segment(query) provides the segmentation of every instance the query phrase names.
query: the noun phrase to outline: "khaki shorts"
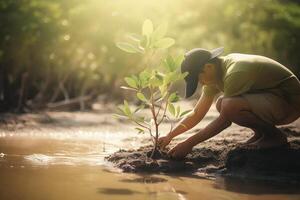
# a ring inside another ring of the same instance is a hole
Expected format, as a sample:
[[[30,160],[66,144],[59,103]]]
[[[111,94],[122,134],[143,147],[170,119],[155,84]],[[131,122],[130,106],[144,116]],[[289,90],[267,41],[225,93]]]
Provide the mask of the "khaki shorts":
[[[292,114],[293,110],[287,101],[282,97],[276,95],[272,93],[256,93],[252,94],[244,94],[240,96],[246,99],[248,103],[249,103],[253,113],[257,115],[258,117],[267,122],[276,125],[281,124],[286,118]]]

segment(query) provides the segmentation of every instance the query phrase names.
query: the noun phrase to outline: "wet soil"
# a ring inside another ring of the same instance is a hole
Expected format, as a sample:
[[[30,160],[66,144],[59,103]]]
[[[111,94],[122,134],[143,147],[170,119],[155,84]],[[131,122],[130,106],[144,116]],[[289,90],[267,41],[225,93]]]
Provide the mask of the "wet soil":
[[[135,134],[131,124],[121,121],[111,119],[112,110],[101,110],[96,112],[76,112],[72,113],[62,112],[49,112],[45,113],[17,115],[13,114],[4,114],[0,115],[0,137],[7,137],[18,135],[28,137],[33,135],[42,135],[61,138],[62,136],[86,139],[92,137],[95,141],[104,145],[103,150],[110,152],[117,151],[105,158],[119,168],[126,172],[176,173],[195,174],[202,177],[209,178],[214,178],[219,175],[226,177],[240,177],[250,179],[277,180],[283,180],[300,182],[300,119],[293,123],[279,128],[288,136],[289,146],[265,150],[246,149],[239,147],[241,143],[246,140],[252,135],[251,130],[235,125],[232,126],[216,136],[196,146],[190,154],[185,158],[181,160],[170,159],[164,152],[156,154],[153,160],[148,157],[152,150],[149,145],[151,142],[147,136],[139,135]],[[170,144],[170,148],[195,133],[198,130],[190,131],[175,138]],[[217,116],[217,112],[211,109],[207,117],[197,127],[203,127]],[[168,124],[163,124],[162,132],[166,132],[169,128]]]
[[[152,146],[145,146],[147,147],[142,147],[136,150],[121,150],[105,158],[109,161],[115,163],[115,166],[121,169],[125,172],[167,172],[165,173],[172,172],[181,172],[195,169],[194,163],[190,159],[178,160],[170,159],[166,152],[167,151],[159,151],[159,150],[155,152],[153,157],[151,159],[150,156],[152,153]]]
[[[167,156],[166,152],[157,152],[152,160],[150,157],[152,151],[151,146],[142,147],[136,150],[121,150],[105,158],[125,172],[151,172],[176,173],[181,172],[196,173],[201,176],[206,177],[214,177],[218,175],[233,177],[242,177],[252,179],[272,180],[300,182],[300,131],[295,127],[281,127],[281,130],[288,136],[289,140],[288,145],[282,147],[267,149],[250,149],[242,147],[239,143],[231,142],[232,138],[221,140],[216,140],[212,139],[197,147],[183,159],[179,160],[175,160]]]

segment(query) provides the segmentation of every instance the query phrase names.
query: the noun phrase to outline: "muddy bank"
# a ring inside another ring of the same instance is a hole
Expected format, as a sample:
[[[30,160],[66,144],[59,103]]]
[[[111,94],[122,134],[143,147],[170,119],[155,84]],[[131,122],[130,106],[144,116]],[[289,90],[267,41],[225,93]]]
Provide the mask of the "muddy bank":
[[[232,136],[227,139],[221,140],[216,140],[212,139],[196,147],[185,159],[179,160],[170,159],[165,153],[157,154],[155,159],[151,159],[146,156],[151,154],[151,148],[147,147],[129,151],[121,150],[109,156],[106,159],[125,172],[153,172],[174,173],[183,172],[191,174],[194,173],[203,177],[214,177],[218,175],[233,177],[241,177],[253,179],[272,180],[300,182],[300,131],[295,127],[282,127],[281,129],[288,137],[289,143],[286,147],[275,148],[263,150],[242,148],[240,144],[236,142]]]
[[[142,147],[136,150],[121,150],[105,158],[111,162],[117,167],[121,169],[125,172],[154,172],[175,173],[188,172],[190,173],[200,171],[207,173],[210,173],[219,169],[222,169],[224,166],[226,155],[227,150],[223,151],[216,149],[206,147],[199,149],[195,149],[183,159],[173,159],[168,156],[165,152],[156,153],[152,160],[150,157],[152,150],[150,146],[145,146],[147,147]]]
[[[287,147],[259,150],[237,148],[229,152],[226,157],[224,174],[229,176],[250,177],[255,177],[261,179],[268,179],[270,180],[279,178],[283,180],[286,179],[291,180],[300,181],[300,140],[292,140]]]
[[[107,159],[115,165],[127,172],[133,172],[174,173],[183,172],[189,174],[194,174],[204,177],[214,177],[219,174],[231,177],[233,176],[260,179],[300,180],[299,176],[300,146],[300,119],[292,124],[280,128],[288,137],[290,145],[289,147],[264,151],[260,150],[252,150],[239,148],[239,144],[248,139],[251,135],[251,130],[234,125],[224,131],[211,139],[195,147],[191,153],[183,160],[171,160],[164,154],[158,156],[156,160],[146,159],[146,155],[152,150],[149,148],[144,148],[128,151],[128,149],[150,144],[149,138],[145,135],[136,135],[131,125],[111,118],[111,111],[104,110],[96,112],[51,112],[34,114],[30,113],[21,115],[9,114],[0,115],[0,138],[15,136],[25,137],[38,136],[48,137],[54,139],[71,138],[92,139],[95,143],[104,144],[103,152],[98,152],[106,155],[117,149],[127,149],[111,155]],[[217,116],[217,112],[210,111],[208,117],[201,122],[198,127],[203,127]],[[181,135],[172,142],[170,146],[171,147],[195,133],[193,132],[188,132]],[[163,124],[162,129],[162,134],[169,130],[168,124]]]
[[[105,158],[109,161],[115,164],[115,166],[121,169],[125,172],[167,172],[165,173],[172,172],[180,172],[190,170],[194,170],[195,168],[194,163],[187,159],[183,160],[173,160],[169,158],[166,152],[161,152],[157,151],[153,157],[153,159],[149,158],[152,152],[152,148],[150,146],[146,146],[135,150],[121,150]]]

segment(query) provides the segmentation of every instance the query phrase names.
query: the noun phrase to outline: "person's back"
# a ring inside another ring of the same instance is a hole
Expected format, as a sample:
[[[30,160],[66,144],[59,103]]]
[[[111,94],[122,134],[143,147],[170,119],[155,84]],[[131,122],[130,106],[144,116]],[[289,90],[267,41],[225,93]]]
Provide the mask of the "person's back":
[[[287,68],[281,64],[269,58],[263,56],[246,54],[233,53],[226,56],[220,57],[221,61],[222,75],[222,81],[215,85],[206,86],[203,90],[209,90],[209,92],[205,91],[202,93],[206,94],[213,95],[221,91],[224,92],[225,97],[237,96],[246,93],[256,93],[269,92],[280,96],[293,105],[296,109],[300,111],[300,83],[296,76]]]

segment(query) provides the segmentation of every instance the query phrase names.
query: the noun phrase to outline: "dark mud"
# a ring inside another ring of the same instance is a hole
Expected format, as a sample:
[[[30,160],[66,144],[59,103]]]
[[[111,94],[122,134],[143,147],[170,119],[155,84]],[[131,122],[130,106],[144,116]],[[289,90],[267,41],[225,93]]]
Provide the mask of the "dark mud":
[[[157,153],[154,159],[150,159],[151,147],[144,147],[137,150],[122,150],[115,153],[106,158],[109,161],[115,164],[115,166],[121,169],[125,172],[152,172],[175,173],[182,172],[190,174],[195,173],[195,172],[205,177],[214,177],[218,175],[229,177],[240,177],[253,179],[272,180],[280,180],[285,181],[300,182],[300,135],[298,129],[288,128],[280,128],[289,138],[289,144],[283,147],[268,149],[249,149],[241,147],[238,143],[229,140],[210,140],[201,145],[199,145],[189,154],[183,160],[175,160],[170,158],[164,153]]]
[[[289,141],[289,145],[284,147],[279,148],[265,149],[259,150],[238,148],[231,151],[227,153],[225,164],[226,169],[225,174],[230,176],[249,177],[255,177],[261,179],[267,179],[271,180],[280,179],[294,180],[300,182],[300,140],[295,140],[290,142]]]
[[[121,150],[105,158],[109,161],[114,163],[116,167],[120,168],[125,172],[163,172],[167,173],[172,172],[180,172],[194,170],[196,169],[193,162],[188,159],[180,160],[174,160],[169,158],[166,152],[156,151],[152,159],[150,156],[152,152],[152,147],[148,146],[141,148],[137,150]]]

